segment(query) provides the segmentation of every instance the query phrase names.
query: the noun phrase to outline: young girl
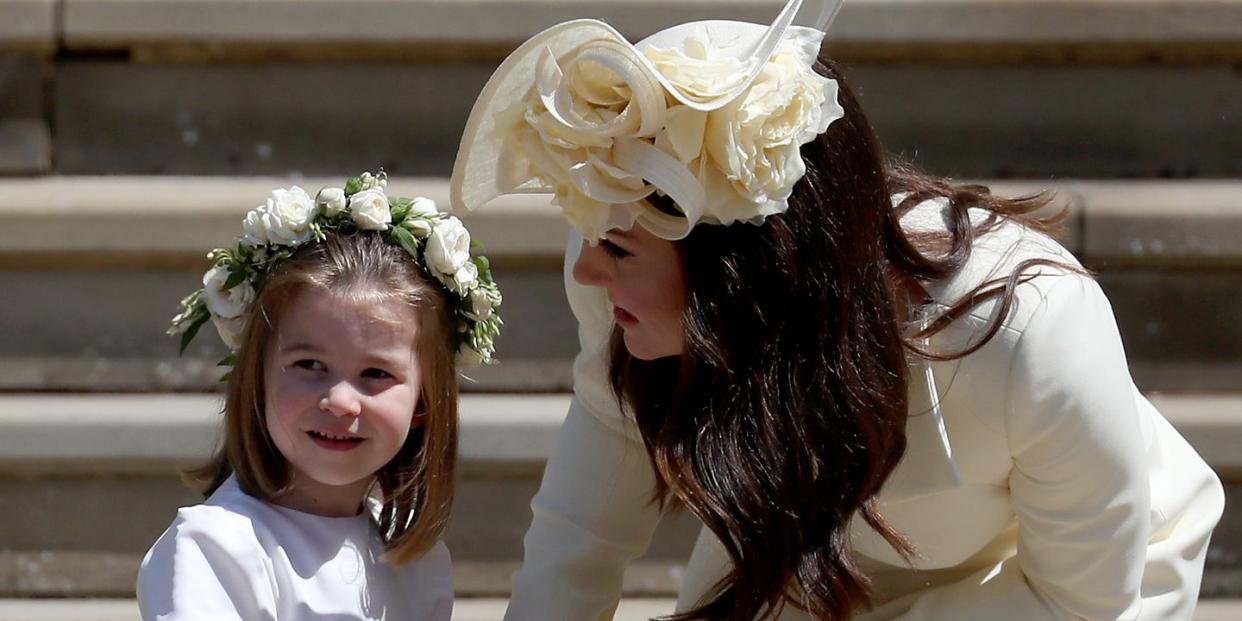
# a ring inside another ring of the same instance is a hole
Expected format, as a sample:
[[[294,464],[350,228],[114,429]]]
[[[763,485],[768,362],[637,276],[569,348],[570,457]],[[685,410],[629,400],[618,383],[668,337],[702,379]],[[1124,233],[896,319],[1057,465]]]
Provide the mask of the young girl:
[[[387,198],[383,173],[351,179],[344,188],[326,188],[314,200],[299,188],[280,189],[247,216],[236,248],[212,251],[213,266],[203,279],[204,287],[184,300],[170,333],[183,333],[182,348],[209,319],[234,352],[225,399],[223,444],[210,463],[189,474],[208,498],[203,504],[183,509],[144,558],[136,587],[143,619],[398,619],[448,621],[453,600],[449,553],[439,539],[446,525],[453,494],[457,420],[456,357],[466,362],[489,361],[500,323],[496,308],[501,300],[483,257],[469,257],[469,235],[457,219],[441,215],[429,199]]]
[[[451,185],[454,208],[473,208],[508,192],[550,191],[576,231],[566,254],[566,295],[580,325],[572,405],[545,470],[506,617],[508,621],[611,618],[627,562],[642,554],[665,506],[683,505],[705,524],[684,576],[675,619],[931,621],[1190,620],[1194,609],[1209,536],[1222,511],[1223,490],[1208,466],[1133,385],[1108,300],[1073,257],[1046,234],[1050,223],[1034,216],[1047,197],[1008,200],[905,170],[887,162],[858,103],[834,63],[817,60],[827,21],[839,3],[791,0],[770,26],[712,20],[675,26],[632,45],[604,23],[585,19],[554,26],[517,48],[485,86],[466,126]]]

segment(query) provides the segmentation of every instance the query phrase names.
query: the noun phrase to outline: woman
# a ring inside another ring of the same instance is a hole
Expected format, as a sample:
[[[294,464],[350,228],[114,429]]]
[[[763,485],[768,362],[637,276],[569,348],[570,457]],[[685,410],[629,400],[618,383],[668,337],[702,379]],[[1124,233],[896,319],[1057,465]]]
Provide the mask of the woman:
[[[514,51],[485,87],[467,125],[452,184],[454,204],[470,209],[508,192],[551,191],[576,231],[567,252],[566,291],[581,328],[573,405],[545,472],[506,620],[611,618],[625,564],[643,552],[664,508],[682,504],[704,522],[678,602],[679,619],[1190,619],[1209,535],[1222,510],[1223,492],[1211,470],[1133,387],[1108,301],[1075,259],[1045,234],[1051,223],[1033,215],[1048,199],[1002,200],[977,187],[957,187],[887,164],[865,117],[833,63],[815,60],[835,4],[792,1],[768,27],[732,22],[702,22],[674,27],[632,46],[601,22],[585,20],[554,26]]]

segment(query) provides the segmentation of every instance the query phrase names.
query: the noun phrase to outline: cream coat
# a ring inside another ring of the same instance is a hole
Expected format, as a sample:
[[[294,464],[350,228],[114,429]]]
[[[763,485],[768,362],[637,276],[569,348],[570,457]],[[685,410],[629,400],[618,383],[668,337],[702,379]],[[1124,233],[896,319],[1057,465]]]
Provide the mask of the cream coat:
[[[907,453],[880,494],[880,510],[919,550],[911,567],[859,520],[854,529],[854,550],[876,586],[877,607],[860,618],[870,621],[1187,620],[1192,617],[1209,536],[1223,509],[1223,490],[1211,469],[1133,386],[1110,305],[1094,280],[1045,267],[1040,276],[1019,287],[1016,302],[998,335],[977,352],[952,363],[911,363]],[[568,275],[581,243],[571,238],[566,260],[566,291],[580,326],[581,352],[575,363],[575,397],[532,506],[534,518],[525,540],[527,558],[516,575],[507,621],[609,619],[618,599],[625,565],[645,550],[660,515],[648,502],[655,480],[635,427],[619,410],[607,384],[606,355],[613,314],[602,290],[579,285]],[[982,282],[1004,274],[1026,258],[1047,257],[1074,264],[1075,260],[1051,239],[1010,223],[980,240],[968,264],[955,278],[925,285],[942,309]],[[712,534],[704,529],[691,557],[677,609],[690,607],[726,570],[728,560]],[[989,302],[933,338],[931,348],[954,352],[978,337],[998,305]],[[907,230],[940,228],[939,206],[931,202],[919,206],[902,221]],[[790,607],[781,619],[806,618]]]

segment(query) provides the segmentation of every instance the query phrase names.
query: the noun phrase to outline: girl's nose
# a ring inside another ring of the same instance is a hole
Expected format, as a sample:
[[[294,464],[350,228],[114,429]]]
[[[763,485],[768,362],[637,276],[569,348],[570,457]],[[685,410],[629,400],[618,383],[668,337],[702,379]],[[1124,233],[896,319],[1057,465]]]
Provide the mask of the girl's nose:
[[[583,241],[581,251],[572,271],[573,278],[580,284],[588,286],[606,286],[610,280],[610,268],[606,251],[599,245],[592,246],[589,242]]]
[[[339,417],[358,417],[361,412],[361,394],[347,381],[341,381],[330,388],[327,396],[320,400],[320,408]]]

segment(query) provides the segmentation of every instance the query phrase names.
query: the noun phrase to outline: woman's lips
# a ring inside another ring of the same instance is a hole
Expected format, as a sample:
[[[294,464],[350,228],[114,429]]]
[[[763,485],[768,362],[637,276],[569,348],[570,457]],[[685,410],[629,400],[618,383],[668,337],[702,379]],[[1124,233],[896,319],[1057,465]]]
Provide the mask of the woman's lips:
[[[620,307],[614,306],[614,318],[616,319],[617,323],[624,327],[635,325],[639,321],[636,317]]]
[[[307,434],[311,439],[315,443],[322,448],[334,451],[349,451],[361,445],[365,440],[364,438],[339,436],[315,431],[308,431]]]

